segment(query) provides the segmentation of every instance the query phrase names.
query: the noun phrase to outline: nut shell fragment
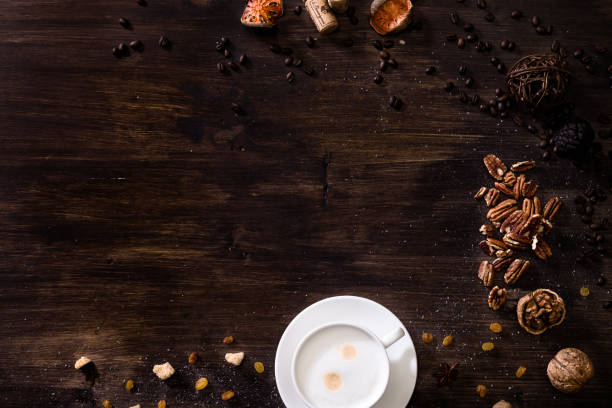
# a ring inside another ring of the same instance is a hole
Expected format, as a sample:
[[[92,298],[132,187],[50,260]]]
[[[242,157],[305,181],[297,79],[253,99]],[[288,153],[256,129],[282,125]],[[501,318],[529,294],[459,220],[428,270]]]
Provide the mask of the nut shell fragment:
[[[585,383],[591,379],[594,375],[594,366],[588,355],[576,348],[566,348],[559,351],[549,363],[547,369],[547,374],[552,385],[560,391],[566,393],[575,393],[581,390]]]
[[[566,311],[563,299],[556,293],[549,289],[538,289],[520,298],[517,307],[517,315],[519,324],[529,333],[537,335],[544,333],[548,328],[556,326],[562,323],[566,315]]]
[[[408,27],[411,21],[413,5],[410,0],[374,0],[371,5],[370,11],[371,13],[370,24],[375,31],[380,35],[384,35],[401,31]]]

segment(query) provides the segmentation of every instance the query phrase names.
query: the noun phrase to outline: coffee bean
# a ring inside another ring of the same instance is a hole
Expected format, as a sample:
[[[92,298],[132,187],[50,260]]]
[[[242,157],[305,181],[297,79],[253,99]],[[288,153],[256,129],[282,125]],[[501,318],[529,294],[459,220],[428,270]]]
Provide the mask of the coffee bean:
[[[504,73],[506,69],[504,64],[502,63],[501,63],[497,65],[497,68],[496,66],[498,72],[503,73]]]
[[[517,126],[521,127],[525,124],[524,123],[521,117],[517,115],[514,115],[513,117],[513,121]],[[546,146],[545,144],[544,148]]]
[[[122,42],[118,44],[117,48],[121,55],[127,55],[129,54],[129,50],[127,45],[124,43]]]
[[[534,125],[530,124],[529,124],[527,128],[528,131],[533,134],[537,133],[537,129]]]
[[[581,58],[581,62],[586,65],[589,65],[593,63],[593,58],[587,55],[586,55]]]
[[[462,49],[463,48],[465,47],[465,39],[463,37],[459,37],[457,41],[457,46]]]
[[[605,236],[602,234],[597,234],[595,238],[595,239],[597,243],[601,243],[605,242]]]
[[[119,51],[118,47],[113,47],[112,50],[112,54],[116,57],[118,58],[122,56],[120,51]]]
[[[466,36],[467,41],[472,43],[477,41],[478,40],[478,36],[475,34],[474,34],[471,33]]]
[[[458,24],[459,20],[459,16],[458,15],[455,11],[451,11],[449,14],[451,23],[455,25]]]
[[[604,303],[603,301],[602,307],[605,309],[610,309],[612,306],[612,302],[610,301],[605,301]]]
[[[231,51],[230,53],[229,49],[225,49],[224,52],[224,57],[227,58],[231,57]]]
[[[591,224],[590,224],[589,228],[592,230],[596,231],[601,229],[602,228],[601,224],[597,223],[593,223]]]
[[[388,66],[388,62],[384,60],[381,59],[379,65],[379,69],[381,72],[385,72]]]
[[[227,47],[228,45],[229,47],[230,41],[227,37],[223,37],[223,35],[219,40],[221,44]]]
[[[565,47],[560,47],[559,51],[559,55],[563,58],[566,58],[567,56],[567,51]]]
[[[356,10],[354,6],[350,6],[347,8],[346,15],[349,17],[354,16]]]
[[[492,107],[489,107],[489,112],[492,117],[497,117],[498,113],[496,108],[494,106],[490,106]]]
[[[393,58],[389,58],[388,62],[389,66],[390,66],[395,69],[396,67],[397,69],[398,65],[397,61]]]
[[[129,43],[130,48],[134,49],[135,50],[141,50],[143,47],[143,43],[139,40],[134,40]]]
[[[495,99],[489,99],[488,102],[488,106],[495,106],[496,104],[496,103]]]
[[[456,42],[458,38],[456,34],[451,34],[446,37],[446,41],[451,42]]]
[[[239,66],[236,62],[232,61],[230,61],[229,63],[228,61],[228,66],[231,70],[235,71],[239,71],[240,70]]]
[[[374,78],[373,81],[374,83],[378,84],[382,83],[384,78],[383,77],[380,73],[377,73]]]
[[[504,118],[504,119],[508,117],[508,113],[507,111],[504,111],[500,112],[500,118]]]
[[[455,87],[453,82],[447,82],[444,87],[443,89],[447,92],[451,92],[454,88]]]
[[[503,49],[507,49],[508,47],[509,41],[505,39],[500,42],[500,48]]]
[[[596,53],[601,54],[606,54],[608,53],[608,49],[602,44],[598,43],[599,44],[596,44],[594,48],[595,48]]]
[[[469,32],[473,31],[474,29],[474,28],[473,24],[469,23],[465,23],[463,26],[464,31]]]
[[[310,48],[314,47],[315,43],[315,41],[313,37],[311,36],[307,36],[305,39],[306,45]]]
[[[436,68],[434,66],[430,66],[426,68],[425,72],[427,75],[431,75],[435,73],[436,72]]]
[[[517,44],[513,41],[509,41],[507,49],[510,51],[513,51],[515,49],[516,45]]]
[[[147,5],[147,0],[137,0],[137,4],[141,6],[146,7]]]
[[[540,25],[540,20],[538,16],[534,16],[531,18],[531,22],[532,26],[537,27]]]
[[[585,65],[585,70],[590,73],[594,73],[595,72],[595,68],[591,65]]]
[[[393,109],[398,110],[402,107],[403,103],[401,99],[395,96],[393,96],[389,98],[389,104]]]
[[[552,34],[554,30],[554,26],[552,25],[548,25],[546,28],[546,34],[551,35],[552,35]]]
[[[224,63],[220,62],[217,64],[217,68],[220,73],[224,73],[227,72],[227,69]]]
[[[281,50],[282,54],[287,55],[291,55],[293,52],[292,48],[288,47],[282,47]]]
[[[130,21],[122,17],[120,18],[119,19],[119,23],[123,28],[127,29],[131,28],[131,24]]]
[[[475,47],[478,52],[483,52],[487,49],[486,48],[485,42],[481,41],[477,41]]]
[[[293,57],[289,56],[284,59],[284,64],[287,66],[291,66],[293,63],[294,62]]]
[[[382,51],[383,49],[383,45],[381,41],[379,40],[375,40],[371,42],[371,45],[377,49],[377,50]]]
[[[558,40],[554,40],[551,45],[551,51],[556,52],[558,52],[560,48],[560,42]]]
[[[548,161],[550,158],[550,152],[548,151],[546,151],[542,153],[541,158],[542,159],[546,161]]]
[[[315,72],[313,68],[308,66],[304,66],[303,71],[306,75],[311,76],[312,76],[316,73]]]
[[[574,58],[579,59],[583,57],[584,52],[581,48],[577,48],[573,53]]]
[[[301,67],[303,63],[303,60],[298,58],[296,58],[295,60],[294,58],[293,65],[297,67]]]
[[[489,41],[488,40],[484,42],[485,47],[487,51],[489,51],[493,49],[493,44]]]
[[[246,65],[248,62],[248,58],[246,54],[242,54],[239,59],[239,63],[242,65]]]
[[[599,286],[604,286],[606,282],[606,280],[604,276],[601,276],[597,279],[596,284]]]
[[[169,39],[165,36],[163,35],[159,38],[158,42],[159,46],[164,49],[168,49],[171,47],[171,43]]]
[[[475,94],[474,94],[471,99],[471,104],[474,105],[478,105],[480,100],[479,95]]]
[[[223,52],[225,50],[225,46],[219,42],[216,42],[215,49],[219,52]]]
[[[299,5],[298,5],[294,7],[294,14],[299,16],[300,15],[302,11],[302,7]]]
[[[474,84],[474,79],[472,77],[468,77],[465,81],[465,86],[468,88],[472,88],[472,87]]]
[[[491,12],[487,12],[489,13],[485,14],[484,19],[489,22],[491,22],[495,21],[495,17]]]
[[[354,15],[349,17],[349,20],[352,25],[357,25],[359,21],[359,19],[355,16]]]
[[[241,113],[242,111],[242,109],[240,105],[236,103],[232,103],[231,106],[232,111],[234,111],[236,113]]]
[[[482,112],[484,112],[488,110],[488,106],[486,104],[482,103],[479,106],[479,110]]]
[[[511,13],[511,18],[516,19],[520,19],[518,18],[522,17],[522,12],[519,10],[513,10]]]
[[[592,221],[592,217],[588,215],[582,215],[581,217],[581,221],[586,224],[590,224]]]
[[[390,48],[394,47],[395,42],[393,41],[395,40],[387,39],[383,41],[383,44],[384,48]]]
[[[500,62],[500,60],[496,57],[491,57],[490,60],[491,64],[497,66]]]
[[[495,91],[494,90],[496,96],[499,97],[505,94],[505,91],[501,88],[496,88]]]
[[[478,8],[483,9],[485,9],[487,7],[486,2],[485,0],[477,0],[476,4]]]
[[[286,80],[290,83],[294,82],[295,78],[295,74],[291,71],[286,74]]]
[[[466,66],[462,64],[457,67],[457,70],[460,75],[464,75],[467,71],[467,66]]]
[[[501,112],[505,111],[506,109],[506,105],[502,102],[498,102],[497,106],[497,110]]]
[[[542,35],[547,34],[547,30],[546,28],[542,26],[538,26],[537,28],[536,26],[536,33]]]
[[[468,103],[469,99],[469,98],[466,92],[462,91],[459,98],[460,102],[464,103]]]
[[[390,58],[390,54],[385,50],[383,50],[379,52],[379,57],[384,60],[388,60]]]

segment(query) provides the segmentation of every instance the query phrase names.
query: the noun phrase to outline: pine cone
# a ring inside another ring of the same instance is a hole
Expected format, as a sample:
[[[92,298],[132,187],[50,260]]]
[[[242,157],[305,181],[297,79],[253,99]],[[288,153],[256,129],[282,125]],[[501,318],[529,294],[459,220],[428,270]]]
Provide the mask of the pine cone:
[[[555,135],[553,139],[556,153],[562,156],[578,158],[586,153],[590,150],[593,141],[595,137],[594,131],[589,122],[579,117],[574,117],[567,122]]]

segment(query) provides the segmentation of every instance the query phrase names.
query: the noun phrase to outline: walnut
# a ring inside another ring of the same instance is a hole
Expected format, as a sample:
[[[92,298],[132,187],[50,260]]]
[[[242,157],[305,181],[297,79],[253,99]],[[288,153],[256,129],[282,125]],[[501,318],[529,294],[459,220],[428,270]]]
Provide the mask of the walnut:
[[[527,332],[538,335],[543,333],[549,328],[560,324],[564,320],[566,312],[563,299],[558,294],[551,290],[547,289],[538,289],[533,292],[522,297],[519,301],[517,307],[517,315],[519,323]]]
[[[588,355],[576,348],[566,348],[559,351],[549,363],[547,369],[547,374],[552,385],[560,391],[566,393],[575,393],[581,390],[583,385],[594,376],[594,366]]]
[[[506,302],[507,298],[507,290],[502,288],[495,286],[491,291],[489,295],[488,300],[489,307],[493,310],[499,310],[504,303]]]

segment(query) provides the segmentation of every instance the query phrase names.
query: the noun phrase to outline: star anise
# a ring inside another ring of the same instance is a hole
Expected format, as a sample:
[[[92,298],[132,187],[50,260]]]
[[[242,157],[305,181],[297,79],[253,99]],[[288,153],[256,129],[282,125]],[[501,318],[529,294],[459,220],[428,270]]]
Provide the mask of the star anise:
[[[458,364],[457,362],[449,364],[450,363],[441,363],[440,368],[435,374],[435,376],[438,380],[438,386],[446,385],[450,386],[452,380],[456,379],[458,372],[456,368]]]

